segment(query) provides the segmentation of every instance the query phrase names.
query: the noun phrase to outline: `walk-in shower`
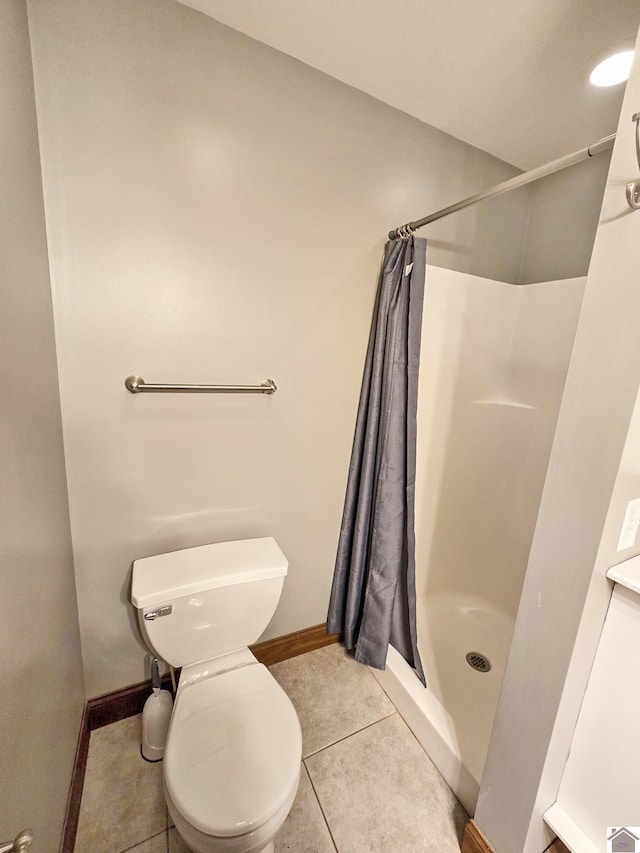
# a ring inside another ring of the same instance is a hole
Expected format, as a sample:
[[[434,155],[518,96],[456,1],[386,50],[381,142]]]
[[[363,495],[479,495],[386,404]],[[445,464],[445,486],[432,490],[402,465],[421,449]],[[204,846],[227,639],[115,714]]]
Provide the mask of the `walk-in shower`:
[[[424,266],[406,261],[405,250],[422,254],[425,243],[412,237],[416,229],[580,163],[612,148],[615,134],[573,153],[517,176],[390,232],[369,346],[327,624],[330,631],[343,631],[347,647],[372,669],[467,810],[474,812],[492,731],[581,306],[585,277],[550,280],[553,261],[539,265],[545,279],[536,284],[531,272],[523,273],[534,206],[531,201],[518,278],[527,285],[514,284],[433,266],[428,267],[423,301]],[[422,339],[420,352],[389,335],[396,327],[379,308],[387,282],[407,324],[413,329],[407,340]],[[414,408],[403,402],[396,431],[386,424],[395,408],[391,390],[407,386]],[[370,383],[371,366],[386,366],[386,382]],[[532,241],[547,256],[549,234],[542,242]],[[561,252],[573,254],[571,241],[563,241]],[[415,490],[413,485],[414,427],[415,435]],[[591,249],[586,236],[582,255]],[[503,235],[494,234],[497,248]]]
[[[474,813],[509,650],[576,329],[586,278],[580,277],[518,286],[469,274],[427,266],[418,393],[415,516],[417,646],[426,677],[425,688],[404,658],[390,645],[386,671],[373,671],[469,813]],[[611,149],[616,134],[389,232],[390,239],[409,238],[415,230],[472,205],[526,185]]]
[[[427,267],[420,371],[416,489],[416,570],[418,645],[428,684],[426,690],[402,657],[390,647],[386,672],[373,671],[468,811],[473,814],[500,690],[579,313],[585,278],[516,286],[436,267]]]

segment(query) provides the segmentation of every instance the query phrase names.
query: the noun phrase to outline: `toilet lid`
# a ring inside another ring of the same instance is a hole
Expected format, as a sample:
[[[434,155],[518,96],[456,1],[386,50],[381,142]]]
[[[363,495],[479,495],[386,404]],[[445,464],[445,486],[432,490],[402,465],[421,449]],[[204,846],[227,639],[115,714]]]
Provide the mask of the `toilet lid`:
[[[255,664],[229,671],[186,687],[178,695],[172,717],[164,760],[165,783],[175,806],[190,824],[209,836],[228,837],[250,832],[271,818],[290,796],[298,778],[301,756],[301,735],[298,717],[288,697],[263,665]]]

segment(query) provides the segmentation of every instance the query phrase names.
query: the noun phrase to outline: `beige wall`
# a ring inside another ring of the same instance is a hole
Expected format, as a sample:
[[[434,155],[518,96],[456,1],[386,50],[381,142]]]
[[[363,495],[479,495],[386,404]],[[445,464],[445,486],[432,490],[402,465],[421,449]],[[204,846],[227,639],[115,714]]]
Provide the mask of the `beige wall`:
[[[0,515],[2,522],[0,541],[0,629],[2,633],[2,697],[0,703],[0,835],[4,841],[29,825],[34,829],[38,853],[57,851],[60,837],[84,697],[64,462],[36,119],[25,2],[8,0],[0,5],[0,198],[0,398],[3,402],[0,423]]]
[[[167,0],[89,4],[74,0],[29,0],[42,144],[68,475],[88,696],[141,678],[142,658],[127,602],[129,562],[144,554],[220,538],[274,533],[291,559],[291,574],[270,636],[324,620],[356,403],[383,234],[390,228],[506,178],[514,171],[484,154]],[[2,313],[3,456],[2,623],[5,640],[2,767],[21,749],[23,772],[0,783],[1,815],[5,833],[33,824],[41,852],[57,848],[82,699],[79,641],[68,524],[34,105],[24,2],[10,0],[2,6],[2,145],[4,205],[0,211]],[[459,214],[430,228],[430,263],[507,281],[519,280],[528,194],[523,191]],[[129,397],[121,383],[133,370],[151,380],[253,382],[272,375],[281,386],[274,398]]]
[[[527,284],[586,275],[589,267],[610,161],[610,152],[605,152],[554,174],[530,185],[530,209],[525,246],[518,283]],[[597,140],[585,140],[586,144]]]
[[[498,853],[535,853],[550,839],[541,815],[553,802],[607,604],[610,588],[604,576],[609,566],[638,552],[640,544],[619,554],[615,548],[627,501],[640,495],[637,419],[632,426],[624,457],[623,452],[640,382],[640,289],[637,282],[640,265],[640,214],[628,209],[623,186],[638,176],[632,121],[640,96],[640,64],[636,62],[626,91],[572,357],[518,615],[505,679],[476,814],[478,824]]]
[[[171,0],[111,0],[105,3],[33,0],[29,5],[41,139],[67,467],[87,692],[91,696],[141,679],[144,660],[128,598],[130,564],[136,557],[215,540],[273,534],[289,558],[290,571],[278,611],[266,636],[281,635],[325,620],[366,341],[384,238],[388,229],[514,174],[510,167]],[[439,225],[432,233],[429,262],[515,281],[519,270],[528,196],[513,195]],[[255,383],[272,376],[280,388],[273,397],[128,395],[122,383],[131,372],[159,382]]]

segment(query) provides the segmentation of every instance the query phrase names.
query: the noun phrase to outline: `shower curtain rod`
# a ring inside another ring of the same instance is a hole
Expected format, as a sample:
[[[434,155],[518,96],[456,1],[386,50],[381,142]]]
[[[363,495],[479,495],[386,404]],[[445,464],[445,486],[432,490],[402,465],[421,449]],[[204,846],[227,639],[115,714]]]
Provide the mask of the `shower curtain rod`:
[[[540,179],[612,148],[616,137],[615,133],[601,139],[585,148],[540,166],[463,200],[435,212],[419,220],[411,222],[389,232],[389,239],[393,240],[399,237],[407,237],[416,230],[428,224],[481,201],[492,198]]]

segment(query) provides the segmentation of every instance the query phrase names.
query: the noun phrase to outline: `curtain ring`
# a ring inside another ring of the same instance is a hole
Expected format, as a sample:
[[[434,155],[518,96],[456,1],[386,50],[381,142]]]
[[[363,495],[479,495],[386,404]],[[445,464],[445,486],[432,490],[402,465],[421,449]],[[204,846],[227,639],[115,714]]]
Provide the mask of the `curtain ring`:
[[[634,210],[640,209],[640,180],[632,182],[626,184],[626,196],[629,207]],[[635,139],[636,155],[638,163],[638,168],[640,168],[640,111],[632,116],[632,120],[635,124]]]
[[[626,196],[629,207],[634,210],[640,209],[640,179],[639,181],[631,182],[626,185]]]

